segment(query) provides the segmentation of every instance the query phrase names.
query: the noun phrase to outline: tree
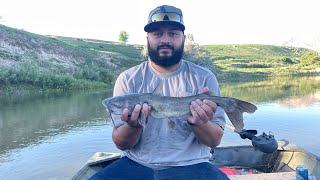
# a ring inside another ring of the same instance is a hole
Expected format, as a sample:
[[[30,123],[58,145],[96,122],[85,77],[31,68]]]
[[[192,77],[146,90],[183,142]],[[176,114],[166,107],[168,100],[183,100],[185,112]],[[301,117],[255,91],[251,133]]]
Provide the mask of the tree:
[[[118,40],[124,43],[126,43],[128,41],[129,37],[128,33],[125,31],[120,31],[119,38]]]
[[[212,61],[210,52],[202,46],[194,42],[194,36],[191,34],[186,34],[186,36],[184,48],[184,59],[186,59],[197,64],[210,67],[212,65]]]

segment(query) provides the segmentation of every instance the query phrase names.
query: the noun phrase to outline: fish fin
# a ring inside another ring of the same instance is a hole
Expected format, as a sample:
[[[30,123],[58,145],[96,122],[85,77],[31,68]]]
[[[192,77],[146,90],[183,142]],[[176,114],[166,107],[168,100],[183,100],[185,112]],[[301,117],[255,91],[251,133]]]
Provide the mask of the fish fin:
[[[202,93],[205,94],[209,96],[215,96],[214,92],[212,91],[209,91]]]
[[[231,122],[237,131],[239,132],[242,130],[243,130],[244,125],[243,118],[243,113],[245,112],[250,113],[254,113],[257,109],[257,107],[255,105],[248,102],[237,99],[231,98],[233,99],[233,103],[228,108],[224,109]]]
[[[156,87],[152,93],[153,94],[162,94],[163,86],[163,81],[161,81]]]
[[[235,112],[226,112],[227,115],[231,122],[235,128],[237,132],[241,132],[241,130],[243,130],[244,125],[242,112],[238,111],[233,111]]]
[[[147,118],[144,112],[142,111],[141,110],[140,117],[138,120],[139,123],[144,129],[147,123]]]

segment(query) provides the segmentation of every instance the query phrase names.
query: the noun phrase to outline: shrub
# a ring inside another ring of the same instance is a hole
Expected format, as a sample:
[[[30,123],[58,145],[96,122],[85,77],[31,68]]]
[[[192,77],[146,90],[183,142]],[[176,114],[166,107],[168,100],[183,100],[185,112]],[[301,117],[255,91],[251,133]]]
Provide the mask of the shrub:
[[[309,65],[314,64],[320,64],[320,54],[317,52],[313,51],[311,52],[307,52],[301,56],[300,61],[303,64]]]
[[[293,62],[290,58],[286,57],[281,57],[279,58],[280,62],[287,64],[294,64],[294,60]]]

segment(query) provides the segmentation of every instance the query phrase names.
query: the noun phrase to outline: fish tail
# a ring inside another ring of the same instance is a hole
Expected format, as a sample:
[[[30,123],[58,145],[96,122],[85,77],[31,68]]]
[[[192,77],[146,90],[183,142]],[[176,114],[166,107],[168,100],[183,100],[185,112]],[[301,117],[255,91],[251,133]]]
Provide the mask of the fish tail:
[[[233,111],[235,112],[226,112],[227,115],[231,122],[235,128],[237,132],[241,132],[241,131],[243,128],[244,127],[243,118],[242,112],[238,111]]]
[[[244,126],[243,117],[243,113],[245,112],[250,113],[254,113],[257,109],[257,107],[255,105],[248,102],[232,98],[233,99],[231,105],[228,107],[224,108],[225,112],[229,118],[236,130],[240,132],[243,128]]]

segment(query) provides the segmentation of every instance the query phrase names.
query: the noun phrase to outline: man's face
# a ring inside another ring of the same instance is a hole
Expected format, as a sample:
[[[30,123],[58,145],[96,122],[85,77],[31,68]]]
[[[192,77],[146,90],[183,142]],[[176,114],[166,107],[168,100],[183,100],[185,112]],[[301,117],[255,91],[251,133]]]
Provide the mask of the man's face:
[[[184,41],[185,37],[182,31],[178,29],[171,25],[167,25],[152,31],[153,32],[149,32],[147,37],[148,53],[149,56],[151,61],[160,66],[165,67],[170,67],[180,62],[183,55],[184,45]]]

